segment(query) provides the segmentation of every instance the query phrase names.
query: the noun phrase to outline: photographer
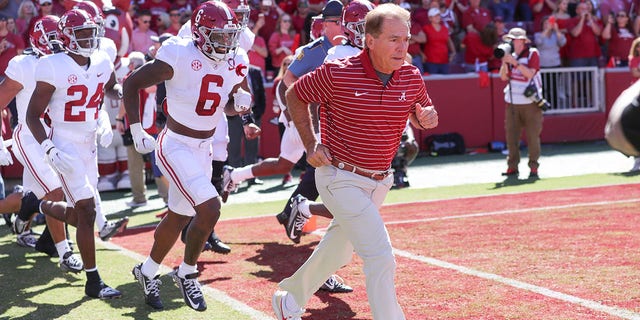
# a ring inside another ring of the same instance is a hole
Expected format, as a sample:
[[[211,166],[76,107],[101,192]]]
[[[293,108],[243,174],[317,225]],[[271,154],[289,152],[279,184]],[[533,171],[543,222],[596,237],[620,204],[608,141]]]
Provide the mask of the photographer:
[[[511,176],[518,176],[518,166],[520,160],[519,141],[523,128],[526,133],[529,157],[530,178],[537,178],[540,152],[540,135],[542,130],[543,110],[549,104],[542,98],[541,81],[539,72],[540,66],[540,58],[537,49],[529,47],[530,40],[526,37],[526,30],[519,28],[513,28],[502,38],[505,42],[498,46],[494,53],[496,57],[501,59],[502,63],[499,74],[502,80],[508,82],[504,90],[506,106],[505,121],[506,140],[508,151],[507,162],[508,166],[507,171],[502,175]]]

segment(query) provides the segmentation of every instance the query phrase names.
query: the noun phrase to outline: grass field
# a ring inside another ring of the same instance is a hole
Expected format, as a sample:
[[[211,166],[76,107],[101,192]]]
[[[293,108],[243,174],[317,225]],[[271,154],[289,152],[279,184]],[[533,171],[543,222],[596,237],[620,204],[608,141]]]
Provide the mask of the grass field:
[[[206,287],[208,310],[198,314],[187,307],[168,277],[163,276],[162,295],[166,310],[153,311],[145,305],[142,295],[130,273],[132,266],[146,256],[157,219],[154,215],[164,209],[153,205],[132,210],[124,208],[124,193],[113,192],[104,195],[104,207],[111,218],[130,216],[129,231],[107,243],[97,240],[99,270],[104,280],[124,293],[122,300],[99,301],[86,298],[83,293],[84,275],[63,274],[56,265],[57,260],[17,246],[8,226],[0,225],[0,319],[173,319],[177,318],[200,319],[270,319],[269,302],[277,282],[292,271],[306,258],[320,238],[315,235],[304,236],[302,245],[293,246],[271,216],[281,210],[283,201],[225,205],[219,231],[235,250],[228,256],[217,256],[211,253],[203,254],[199,267],[204,272],[201,281]],[[617,319],[615,315],[590,311],[574,314],[563,313],[567,305],[531,292],[506,287],[493,281],[452,277],[445,268],[417,262],[406,257],[420,252],[426,256],[448,257],[459,262],[469,257],[472,248],[493,248],[489,246],[479,246],[478,242],[459,245],[455,255],[448,250],[449,246],[432,247],[428,245],[415,247],[416,242],[401,236],[409,234],[432,234],[430,241],[451,237],[435,224],[415,222],[394,225],[389,228],[393,243],[401,248],[398,252],[399,273],[419,273],[440,275],[433,284],[452,289],[447,292],[417,290],[426,284],[418,280],[399,283],[400,303],[410,303],[409,314],[421,314],[417,319],[539,319]],[[480,196],[503,204],[506,194],[530,204],[531,192],[544,195],[534,205],[552,206],[555,196],[562,197],[569,189],[591,186],[625,185],[638,182],[637,175],[623,173],[619,174],[598,174],[537,180],[508,179],[497,183],[418,189],[393,190],[388,196],[386,204],[419,202],[410,206],[390,206],[384,220],[393,221],[408,218],[412,212],[425,215],[417,219],[433,218],[424,201],[449,204],[434,210],[444,213],[460,209],[459,215],[475,212],[464,199]],[[353,264],[340,272],[358,292],[352,295],[317,295],[304,319],[368,319],[360,261],[356,259]],[[517,279],[517,255],[501,246],[484,253],[485,265],[469,262],[480,269],[500,273],[493,263],[510,266],[511,277]],[[507,312],[510,307],[508,296],[518,301],[536,300],[539,304],[529,305]],[[174,267],[179,261],[180,243],[164,263],[168,267]],[[575,213],[591,223],[603,220],[600,216],[593,217],[588,210]],[[616,291],[616,284],[603,277],[599,279],[608,286],[602,290]],[[489,302],[496,318],[482,316],[484,308]],[[280,261],[288,252],[297,259],[285,265]],[[473,235],[478,224],[465,226],[465,235]],[[415,308],[441,310],[435,313],[415,313]],[[573,286],[580,283],[564,277],[561,283]],[[500,295],[481,296],[485,290],[500,291]],[[625,209],[627,219],[635,219],[636,212]],[[640,304],[631,303],[625,307],[637,312]],[[555,227],[567,222],[558,214]],[[636,199],[640,193],[624,189],[631,193],[627,198]],[[519,234],[506,234],[503,239],[517,239]],[[590,253],[607,257],[609,253],[596,251]],[[507,251],[513,259],[504,262],[509,257],[498,254]],[[640,296],[637,285],[629,290]],[[618,244],[635,248],[638,243]],[[588,287],[598,287],[598,282],[591,281]],[[539,310],[557,312],[544,315]],[[418,292],[417,296],[408,296],[409,292]],[[550,286],[564,287],[551,281]],[[503,210],[520,210],[509,206]],[[619,301],[602,301],[613,305]],[[445,230],[461,229],[459,225]],[[523,248],[531,244],[519,243]],[[279,255],[277,261],[268,260]]]

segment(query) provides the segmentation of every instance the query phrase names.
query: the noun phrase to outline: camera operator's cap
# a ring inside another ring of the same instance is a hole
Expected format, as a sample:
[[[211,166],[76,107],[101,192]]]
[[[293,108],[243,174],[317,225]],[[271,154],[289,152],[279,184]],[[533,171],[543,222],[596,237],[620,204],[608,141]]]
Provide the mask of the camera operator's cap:
[[[431,8],[428,12],[428,16],[430,17],[440,15],[440,10],[437,8]]]
[[[509,30],[507,34],[502,37],[504,41],[520,39],[525,40],[526,43],[530,42],[530,39],[527,37],[526,32],[524,29],[516,27]]]
[[[174,35],[170,33],[164,33],[159,36],[150,36],[150,39],[154,42],[160,43],[161,44],[168,39]]]
[[[322,10],[322,12],[320,16],[321,19],[325,19],[329,17],[336,17],[341,18],[342,14],[343,6],[342,2],[338,0],[330,0],[325,6]]]

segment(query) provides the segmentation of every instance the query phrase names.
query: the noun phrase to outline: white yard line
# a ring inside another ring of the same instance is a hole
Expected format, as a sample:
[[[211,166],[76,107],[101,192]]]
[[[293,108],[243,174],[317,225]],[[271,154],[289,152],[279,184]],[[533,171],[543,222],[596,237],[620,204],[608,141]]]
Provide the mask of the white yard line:
[[[625,319],[632,319],[636,320],[640,319],[640,314],[627,309],[609,306],[590,300],[563,293],[539,286],[508,278],[502,276],[473,269],[457,265],[444,261],[433,258],[416,255],[403,250],[394,249],[395,254],[409,259],[418,261],[443,268],[450,269],[465,274],[485,279],[495,281],[513,287],[542,295],[548,297],[570,303],[580,305],[587,308]]]
[[[524,282],[454,264],[433,258],[414,254],[407,251],[396,249],[394,247],[394,254],[406,258],[439,267],[453,270],[465,274],[481,278],[498,282],[509,286],[528,291],[566,302],[579,305],[594,310],[625,319],[640,320],[640,314],[628,309],[608,306],[591,300],[585,299]],[[603,201],[582,203],[521,209],[506,210],[483,212],[478,213],[420,219],[400,220],[385,222],[385,225],[392,225],[454,219],[459,219],[530,212],[545,210],[565,209],[589,206],[606,206],[614,204],[619,204],[639,202],[640,199],[627,199],[629,200]],[[326,227],[312,232],[321,237],[326,231]]]
[[[203,284],[202,289],[205,294],[215,300],[228,306],[234,310],[246,315],[252,319],[257,320],[273,320],[275,318],[251,307],[244,303],[228,295],[224,292]],[[102,245],[111,250],[118,250],[124,255],[138,261],[144,261],[146,257],[110,242],[102,242],[96,239],[96,242],[101,242]],[[165,274],[174,270],[166,265],[161,265],[160,272]],[[266,295],[264,299],[271,299],[270,295]]]

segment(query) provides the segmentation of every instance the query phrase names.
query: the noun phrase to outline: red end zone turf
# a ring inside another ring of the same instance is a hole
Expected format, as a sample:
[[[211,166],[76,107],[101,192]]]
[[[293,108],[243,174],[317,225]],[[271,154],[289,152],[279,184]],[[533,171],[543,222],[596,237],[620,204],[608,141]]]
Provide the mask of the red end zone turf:
[[[640,220],[637,209],[640,201],[639,184],[503,195],[383,206],[382,212],[394,246],[398,250],[396,282],[399,298],[408,319],[618,319],[628,311],[631,316],[640,311],[640,235],[637,231]],[[208,252],[202,254],[199,264],[201,282],[222,291],[253,308],[271,314],[270,298],[280,280],[294,272],[311,253],[320,238],[317,234],[304,236],[300,245],[295,245],[285,237],[283,229],[273,217],[220,221],[215,232],[232,247],[232,254],[224,256]],[[371,319],[367,302],[361,261],[355,254],[353,262],[337,272],[356,292],[348,294],[317,293],[306,307],[305,319]],[[132,229],[112,239],[114,243],[143,255],[148,254],[153,238],[153,229]],[[182,261],[183,246],[179,241],[163,263],[174,268]],[[319,227],[326,227],[328,220],[318,219]],[[170,285],[163,285],[161,290],[177,290]]]

